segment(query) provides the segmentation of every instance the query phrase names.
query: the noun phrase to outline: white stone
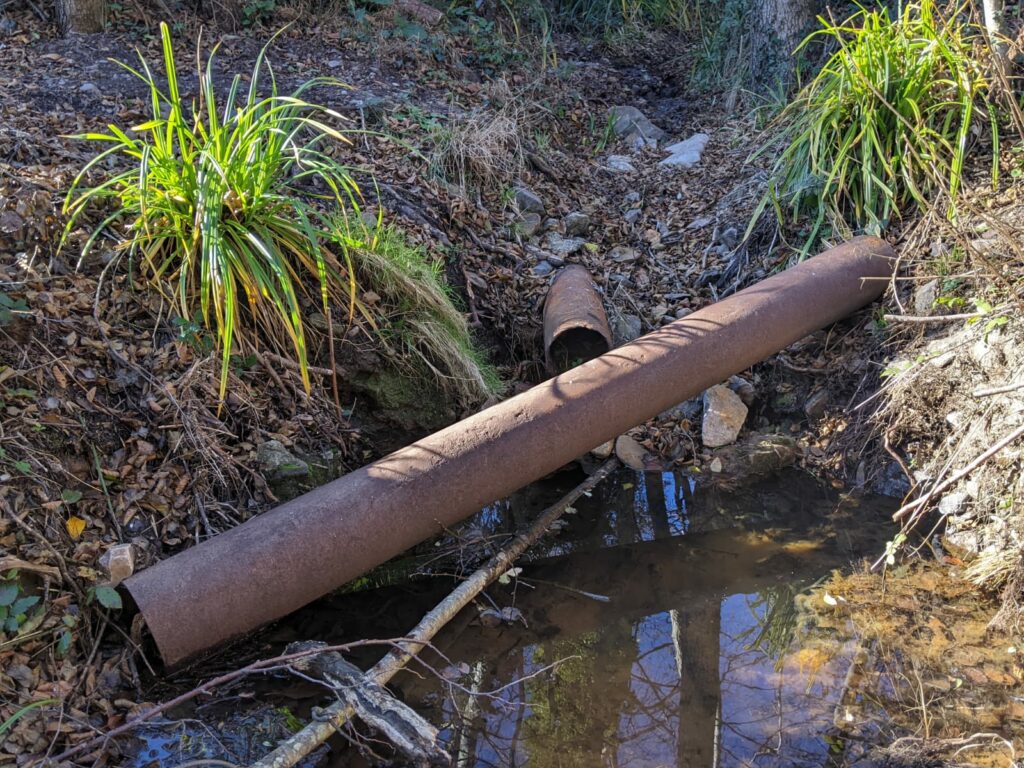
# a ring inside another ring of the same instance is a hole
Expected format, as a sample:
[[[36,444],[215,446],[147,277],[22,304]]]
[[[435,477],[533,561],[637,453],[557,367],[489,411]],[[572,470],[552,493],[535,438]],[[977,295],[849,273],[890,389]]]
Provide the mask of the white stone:
[[[666,151],[671,154],[663,160],[658,164],[666,167],[673,167],[687,169],[695,167],[700,161],[704,150],[710,139],[710,135],[703,133],[698,133],[683,141],[666,147]]]
[[[719,384],[705,391],[703,398],[704,410],[702,424],[702,440],[705,447],[713,448],[732,444],[737,439],[749,411],[738,395],[726,386]]]

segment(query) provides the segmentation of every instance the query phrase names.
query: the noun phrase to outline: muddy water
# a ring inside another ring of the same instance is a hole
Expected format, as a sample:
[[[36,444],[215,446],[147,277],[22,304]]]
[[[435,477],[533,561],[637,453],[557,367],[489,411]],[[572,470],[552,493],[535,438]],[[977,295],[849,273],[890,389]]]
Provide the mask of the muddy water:
[[[673,474],[621,471],[578,502],[564,525],[521,563],[522,571],[493,587],[436,637],[436,650],[395,679],[390,687],[438,727],[458,766],[634,766],[819,765],[855,761],[863,750],[845,737],[851,667],[861,647],[852,629],[834,621],[823,627],[814,619],[809,589],[836,569],[881,550],[891,534],[884,522],[895,505],[888,499],[843,497],[805,474],[794,472],[740,491],[704,487],[695,493],[692,479]],[[263,635],[251,651],[268,656],[292,639],[319,639],[333,643],[362,638],[401,636],[452,587],[451,579],[437,576],[325,599]],[[304,682],[260,681],[251,692],[199,717],[207,728],[230,712],[229,722],[214,739],[193,739],[204,746],[175,757],[224,757],[237,763],[252,759],[264,735],[273,741],[267,711],[305,716],[322,697]],[[504,537],[581,478],[569,472],[485,510],[417,559],[417,569],[455,570],[470,551],[499,546]],[[176,765],[167,729],[156,729],[147,740],[138,765]],[[341,766],[375,763],[341,741],[320,763]],[[238,723],[239,701],[261,701],[248,722]],[[352,660],[367,666],[375,657],[368,651]]]

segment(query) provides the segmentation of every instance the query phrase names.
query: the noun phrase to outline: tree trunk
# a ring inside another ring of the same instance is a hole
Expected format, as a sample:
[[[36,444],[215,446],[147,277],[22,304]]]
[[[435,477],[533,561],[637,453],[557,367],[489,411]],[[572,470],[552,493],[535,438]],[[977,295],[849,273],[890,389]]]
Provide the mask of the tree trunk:
[[[61,36],[66,36],[71,31],[86,33],[102,32],[106,22],[108,0],[55,0],[55,17],[58,31]]]
[[[679,699],[676,766],[692,768],[717,768],[719,761],[719,727],[721,700],[720,659],[720,602],[715,597],[699,600],[683,609],[670,611],[673,644],[679,681]]]
[[[792,83],[796,60],[793,52],[813,26],[818,3],[814,0],[754,0],[754,9],[746,16],[750,25],[751,77],[757,84],[770,88],[787,87]]]

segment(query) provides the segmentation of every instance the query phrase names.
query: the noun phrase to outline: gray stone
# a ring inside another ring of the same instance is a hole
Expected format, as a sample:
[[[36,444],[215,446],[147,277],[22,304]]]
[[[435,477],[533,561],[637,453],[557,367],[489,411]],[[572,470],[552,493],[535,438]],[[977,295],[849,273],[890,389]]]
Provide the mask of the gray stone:
[[[829,402],[829,392],[825,389],[819,389],[812,393],[808,398],[804,404],[804,412],[808,419],[815,421],[824,416]]]
[[[701,229],[713,223],[713,217],[707,216],[702,216],[694,220],[688,225],[687,229],[690,229],[694,230]]]
[[[527,187],[519,187],[515,189],[515,203],[520,213],[526,213],[531,212],[539,214],[543,214],[546,209],[542,200],[537,194]]]
[[[925,283],[917,288],[914,294],[914,308],[916,313],[920,315],[926,315],[931,313],[939,294],[939,280],[935,279]]]
[[[554,267],[558,268],[565,265],[565,259],[560,256],[556,254],[549,254],[546,260]]]
[[[532,268],[532,274],[536,277],[544,277],[551,274],[555,267],[547,260],[542,260]]]
[[[515,226],[518,233],[523,237],[527,238],[531,237],[540,230],[542,223],[542,218],[538,213],[532,212],[528,212],[521,215]]]
[[[591,220],[589,216],[580,212],[572,212],[565,216],[563,222],[566,235],[571,237],[584,236],[588,231],[591,224]]]
[[[634,173],[636,169],[628,157],[619,155],[612,155],[607,158],[605,167],[611,171],[619,173]]]
[[[751,407],[756,397],[756,391],[753,385],[746,379],[742,377],[734,375],[729,378],[727,384],[731,390],[735,392],[746,406]]]
[[[967,493],[963,492],[946,493],[941,499],[938,505],[938,511],[943,516],[953,516],[962,514],[965,508],[969,498]]]
[[[676,319],[682,319],[693,313],[693,310],[686,308],[681,308],[676,311]]]
[[[612,248],[608,255],[615,263],[628,263],[636,261],[639,257],[638,253],[635,249],[620,245]]]
[[[735,248],[738,242],[738,230],[734,227],[729,227],[719,234],[720,243],[726,247],[731,251]]]
[[[703,396],[702,440],[705,447],[714,448],[729,445],[736,441],[747,416],[748,410],[738,395],[726,386],[720,384],[706,390]]]
[[[642,215],[642,210],[633,208],[635,209],[631,209],[624,214],[624,218],[627,223],[631,225],[637,224],[640,219]]]
[[[97,100],[101,98],[101,90],[93,83],[89,82],[85,82],[78,88],[78,92],[88,99],[93,100]]]
[[[611,328],[614,339],[618,344],[627,343],[633,341],[642,335],[642,321],[640,317],[630,314],[614,314],[611,321]]]
[[[268,479],[280,479],[290,477],[300,477],[309,475],[309,467],[307,463],[295,456],[278,440],[270,440],[257,446],[256,452],[259,465]]]
[[[585,240],[578,238],[567,238],[555,232],[548,232],[546,240],[546,245],[549,250],[558,256],[565,257],[577,252],[583,248],[585,244]]]
[[[658,164],[662,166],[687,169],[695,167],[700,161],[704,150],[710,138],[708,134],[698,133],[685,140],[669,146],[665,148],[670,154]]]
[[[641,194],[637,191],[632,191],[627,193],[624,200],[628,203],[639,203],[642,198]]]
[[[668,136],[665,132],[656,126],[638,109],[631,106],[617,105],[610,108],[608,112],[609,118],[613,125],[613,129],[618,136],[631,137],[638,137],[646,143],[654,144]]]
[[[6,36],[13,35],[17,30],[17,25],[15,21],[6,16],[0,19],[0,36]]]
[[[614,450],[615,444],[615,440],[609,440],[593,449],[591,452],[594,456],[602,460],[607,459],[611,456]]]

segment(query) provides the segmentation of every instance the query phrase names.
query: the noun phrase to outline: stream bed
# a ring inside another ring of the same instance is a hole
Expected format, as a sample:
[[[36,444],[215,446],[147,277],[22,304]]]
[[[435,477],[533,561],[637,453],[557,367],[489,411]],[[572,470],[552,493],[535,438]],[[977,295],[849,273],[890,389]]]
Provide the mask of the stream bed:
[[[890,498],[846,495],[797,470],[740,490],[711,486],[694,491],[693,479],[678,474],[621,470],[579,501],[561,529],[548,536],[510,574],[446,626],[430,650],[388,686],[438,728],[457,766],[614,766],[647,767],[876,765],[871,748],[913,730],[893,726],[910,662],[878,664],[876,644],[862,636],[844,614],[846,598],[832,596],[820,585],[835,572],[853,573],[853,563],[882,552],[893,531],[888,519],[896,504]],[[488,508],[402,565],[370,575],[358,591],[327,597],[263,633],[230,659],[229,669],[248,657],[271,656],[292,640],[317,639],[333,644],[371,637],[401,637],[453,587],[449,572],[470,566],[461,555],[495,547],[582,478],[566,471]],[[185,720],[146,730],[132,765],[154,768],[201,757],[217,757],[241,764],[256,758],[323,700],[322,688],[288,677],[253,679],[180,715]],[[404,764],[362,728],[307,761],[308,765],[351,766]],[[350,657],[362,666],[370,666],[382,651],[364,647]],[[409,569],[434,572],[431,578],[408,578]],[[208,669],[194,672],[202,678],[223,670]]]

